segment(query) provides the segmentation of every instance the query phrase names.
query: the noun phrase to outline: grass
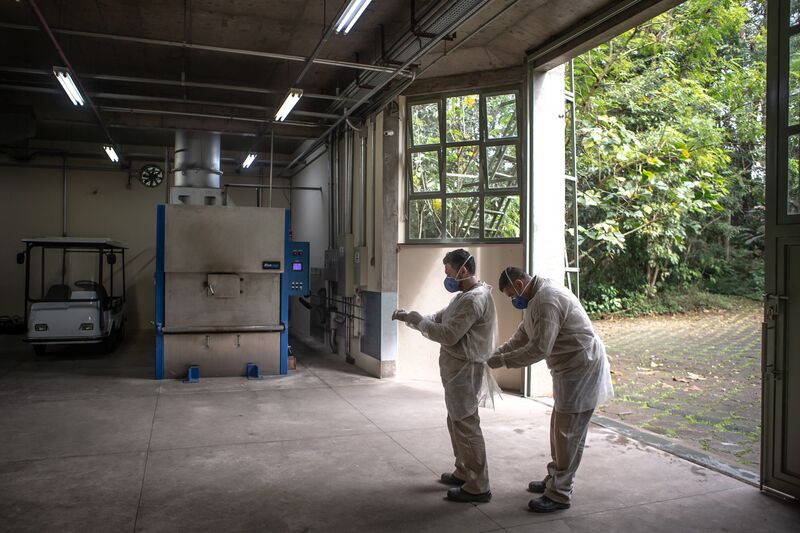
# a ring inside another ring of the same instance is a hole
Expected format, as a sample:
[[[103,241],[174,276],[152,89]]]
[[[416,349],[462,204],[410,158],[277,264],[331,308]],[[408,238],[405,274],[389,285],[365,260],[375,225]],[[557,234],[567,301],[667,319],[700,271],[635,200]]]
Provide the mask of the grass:
[[[592,319],[615,317],[630,317],[698,312],[709,310],[735,310],[748,309],[759,304],[757,300],[742,296],[716,294],[694,287],[687,287],[683,289],[670,288],[649,296],[643,293],[631,295],[622,298],[620,308],[615,310],[599,310],[589,314]]]

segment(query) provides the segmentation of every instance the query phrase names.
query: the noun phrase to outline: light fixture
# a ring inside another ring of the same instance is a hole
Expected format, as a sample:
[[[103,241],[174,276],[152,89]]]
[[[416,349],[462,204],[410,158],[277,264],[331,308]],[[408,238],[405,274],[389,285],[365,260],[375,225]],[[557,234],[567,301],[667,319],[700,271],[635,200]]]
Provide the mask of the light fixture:
[[[278,111],[275,116],[275,120],[282,121],[286,118],[302,96],[304,92],[300,89],[291,88],[289,91]]]
[[[111,161],[115,163],[119,161],[118,155],[116,153],[113,147],[108,145],[104,145],[103,148]]]
[[[336,33],[342,33],[347,34],[352,28],[355,23],[362,14],[371,1],[372,0],[350,0],[349,4],[336,24]]]
[[[84,100],[73,80],[68,69],[61,67],[54,66],[52,71],[74,105],[79,106],[84,106]]]
[[[249,153],[248,155],[242,164],[243,169],[244,168],[249,168],[255,159],[257,155],[257,154],[253,153]]]

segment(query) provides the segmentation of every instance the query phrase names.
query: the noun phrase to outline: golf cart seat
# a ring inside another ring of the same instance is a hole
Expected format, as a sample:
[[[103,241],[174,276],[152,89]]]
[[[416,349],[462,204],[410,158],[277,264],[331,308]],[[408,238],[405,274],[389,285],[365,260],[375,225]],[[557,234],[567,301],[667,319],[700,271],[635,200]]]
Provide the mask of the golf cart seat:
[[[45,296],[45,299],[50,300],[69,300],[71,296],[72,290],[68,285],[62,284],[56,284],[49,287]]]

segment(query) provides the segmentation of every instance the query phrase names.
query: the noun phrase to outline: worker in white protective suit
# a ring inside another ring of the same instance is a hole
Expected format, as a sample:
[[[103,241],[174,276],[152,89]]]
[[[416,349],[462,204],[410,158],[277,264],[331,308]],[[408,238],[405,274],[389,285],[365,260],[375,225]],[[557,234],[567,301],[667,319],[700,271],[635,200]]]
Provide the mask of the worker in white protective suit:
[[[553,380],[554,407],[551,415],[550,432],[551,461],[547,466],[547,474],[542,481],[531,481],[527,490],[544,495],[529,502],[529,509],[536,512],[550,512],[570,507],[574,478],[582,456],[589,423],[594,409],[613,396],[609,366],[602,341],[592,328],[591,322],[579,301],[572,292],[541,277],[531,276],[518,268],[508,267],[501,273],[499,287],[504,294],[510,297],[515,308],[524,310],[523,320],[515,334],[492,354],[487,363],[490,368],[521,368],[545,359]]]
[[[458,502],[489,502],[491,497],[484,439],[480,426],[478,407],[494,394],[497,386],[484,362],[494,348],[496,333],[496,313],[490,287],[475,276],[475,260],[466,250],[458,249],[446,254],[443,260],[446,276],[445,289],[456,294],[445,308],[431,315],[424,316],[415,311],[396,310],[393,317],[420,331],[425,337],[440,344],[439,368],[444,389],[447,412],[447,425],[455,458],[455,471],[441,475],[441,483],[455,486],[447,491],[447,499]]]

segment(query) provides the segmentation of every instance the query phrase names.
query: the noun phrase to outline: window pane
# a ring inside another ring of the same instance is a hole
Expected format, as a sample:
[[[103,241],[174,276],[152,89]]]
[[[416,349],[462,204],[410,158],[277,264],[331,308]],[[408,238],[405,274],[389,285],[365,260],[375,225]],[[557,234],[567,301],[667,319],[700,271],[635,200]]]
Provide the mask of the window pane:
[[[438,104],[434,102],[425,104],[411,105],[412,133],[412,144],[417,146],[421,145],[436,144],[440,143]]]
[[[447,98],[447,102],[446,107],[447,141],[454,142],[476,140],[480,139],[479,119],[480,115],[480,100],[478,94]]]
[[[573,118],[574,102],[566,101],[565,106],[565,174],[572,176],[575,176],[575,152],[573,144],[573,138],[574,134],[573,127]]]
[[[576,232],[575,208],[576,196],[576,183],[571,180],[565,180],[565,266],[570,267],[577,267]]]
[[[789,21],[790,27],[800,23],[800,0],[791,0],[790,12],[789,17]]]
[[[518,184],[517,177],[517,170],[516,145],[502,145],[500,146],[490,146],[486,148],[488,183],[489,188],[516,188]]]
[[[789,117],[788,121],[790,125],[798,123],[800,116],[800,34],[790,37],[790,59],[789,82]]]
[[[480,178],[480,150],[479,146],[463,146],[447,149],[446,172],[446,192],[453,193],[471,191],[477,191],[479,186]]]
[[[791,215],[800,214],[800,136],[794,135],[789,138],[788,184],[787,191],[787,213]]]
[[[440,190],[439,159],[439,151],[428,151],[426,152],[417,152],[411,154],[412,188],[412,192],[436,192]]]
[[[571,59],[564,64],[565,68],[564,75],[564,87],[566,92],[573,92],[573,63]]]
[[[501,196],[485,197],[484,202],[484,232],[485,238],[515,238],[520,236],[520,197],[515,195],[513,196]]]
[[[487,114],[487,123],[488,138],[492,139],[513,137],[517,137],[516,94],[509,94],[490,96],[486,98]]]
[[[441,238],[442,199],[435,199],[413,200],[409,201],[409,237],[411,240],[422,239],[437,239]]]
[[[467,198],[447,198],[447,223],[446,225],[448,238],[480,238],[479,217],[479,197],[469,197]]]

